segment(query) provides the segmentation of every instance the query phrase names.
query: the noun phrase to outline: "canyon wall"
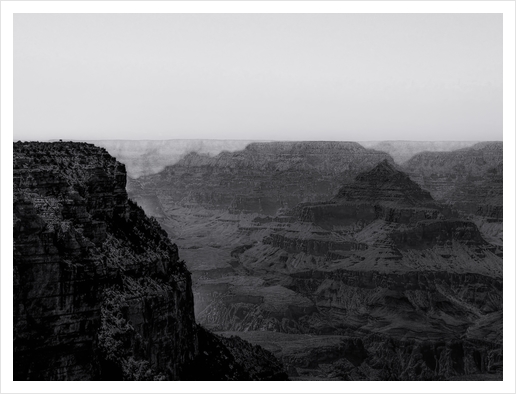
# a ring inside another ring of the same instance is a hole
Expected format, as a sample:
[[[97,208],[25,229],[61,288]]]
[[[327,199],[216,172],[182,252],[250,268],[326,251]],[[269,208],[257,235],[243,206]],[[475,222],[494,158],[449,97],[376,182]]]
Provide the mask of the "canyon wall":
[[[108,380],[243,379],[286,378],[279,363],[253,371],[246,366],[263,363],[262,356],[233,340],[219,340],[195,323],[191,275],[164,230],[126,195],[126,169],[103,149],[84,143],[47,143],[27,142],[14,144],[14,259],[13,263],[14,299],[14,346],[13,359],[15,380]],[[213,364],[224,357],[230,360],[214,372],[197,369],[201,358]],[[267,351],[261,353],[275,360]]]

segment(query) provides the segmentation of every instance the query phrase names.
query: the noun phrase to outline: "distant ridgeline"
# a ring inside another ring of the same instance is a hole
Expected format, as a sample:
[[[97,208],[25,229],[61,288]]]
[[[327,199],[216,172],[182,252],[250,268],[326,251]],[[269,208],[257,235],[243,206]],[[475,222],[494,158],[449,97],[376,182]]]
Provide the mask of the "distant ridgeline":
[[[53,143],[14,143],[14,273],[14,343],[13,360],[15,380],[157,380],[181,379],[202,380],[238,380],[287,379],[283,367],[271,353],[239,339],[222,338],[205,330],[195,322],[191,277],[175,246],[153,218],[148,218],[143,211],[126,196],[126,168],[104,149],[85,143],[59,142]]]
[[[233,140],[170,140],[142,141],[106,140],[92,142],[107,149],[109,153],[126,165],[131,187],[137,187],[142,179],[157,174],[176,186],[172,189],[196,201],[224,206],[230,197],[235,197],[234,206],[235,210],[260,209],[269,214],[281,207],[292,207],[299,202],[321,200],[332,197],[342,183],[350,180],[361,171],[370,169],[373,164],[386,158],[392,160],[408,173],[414,181],[431,193],[434,199],[447,202],[462,211],[488,218],[492,221],[500,221],[503,215],[502,199],[503,191],[503,142],[448,141],[388,141],[348,142],[260,142]],[[206,185],[204,194],[191,189],[189,183],[184,184],[187,190],[176,188],[183,183],[176,181],[182,176],[202,175],[197,167],[209,167],[219,177],[221,172],[242,177],[244,169],[249,179],[236,188],[231,179],[223,179],[237,195],[223,196],[220,190],[213,190],[210,180],[203,179]],[[263,177],[263,172],[274,171],[275,177]],[[269,189],[278,197],[272,202]]]
[[[395,141],[388,143],[369,144],[350,142],[253,142],[240,151],[230,144],[232,149],[216,154],[203,153],[199,150],[183,154],[159,173],[149,172],[136,178],[129,178],[128,192],[141,195],[140,204],[150,210],[159,205],[151,199],[155,191],[166,191],[171,199],[195,206],[225,209],[229,207],[234,212],[256,212],[271,215],[283,208],[292,208],[301,202],[330,200],[344,183],[351,181],[361,172],[369,170],[376,164],[385,159],[392,163],[396,161],[387,153],[395,148],[396,157],[406,157],[399,152],[406,146],[405,152],[417,152],[400,166],[419,186],[428,191],[434,199],[466,213],[477,215],[493,222],[501,222],[503,214],[503,142],[484,142],[475,144],[463,142],[451,143],[446,146],[447,150],[451,146],[466,147],[452,151],[419,151],[426,146],[433,150],[443,146],[437,143],[428,144]],[[140,161],[144,159],[153,162],[144,145],[140,148],[133,147],[130,152],[143,151],[139,159],[132,158],[117,145],[125,163],[142,175]],[[164,141],[169,150],[171,141]],[[362,145],[374,147],[366,149]],[[160,215],[159,211],[152,214]]]
[[[155,206],[154,201],[145,201],[144,195],[149,197],[153,194],[167,194],[168,198],[196,207],[227,209],[236,213],[258,212],[270,215],[276,214],[277,210],[291,208],[302,202],[323,200],[332,197],[343,183],[352,179],[362,171],[371,169],[375,164],[385,159],[393,161],[387,153],[367,149],[354,142],[273,142],[269,143],[251,143],[244,150],[232,152],[223,152],[213,157],[196,153],[190,153],[173,165],[167,167],[161,173],[128,180],[128,192],[143,196],[139,201],[143,208]]]
[[[367,148],[383,151],[389,153],[397,164],[402,164],[417,154],[423,152],[447,152],[470,147],[476,144],[479,141],[410,141],[396,140],[394,141],[361,141],[360,144]]]

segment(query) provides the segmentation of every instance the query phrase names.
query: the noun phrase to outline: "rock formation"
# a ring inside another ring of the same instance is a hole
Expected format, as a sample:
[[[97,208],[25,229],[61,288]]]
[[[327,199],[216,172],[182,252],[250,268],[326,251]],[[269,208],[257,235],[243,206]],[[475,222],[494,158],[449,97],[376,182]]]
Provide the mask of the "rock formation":
[[[471,216],[443,199],[439,200],[420,183],[412,171],[409,175],[387,156],[346,143],[252,144],[244,150],[212,157],[191,154],[161,174],[139,178],[128,191],[151,212],[180,246],[192,272],[196,317],[202,324],[224,336],[236,335],[268,349],[284,362],[292,379],[454,379],[459,378],[500,379],[502,368],[502,288],[502,242],[494,223]],[[450,182],[446,177],[440,187],[450,188]],[[458,163],[470,156],[459,152]]]
[[[348,183],[343,186],[332,200],[319,203],[312,203],[300,204],[295,210],[300,219],[324,226],[335,224],[350,224],[359,220],[368,222],[378,219],[383,219],[389,222],[402,223],[415,222],[424,219],[434,219],[442,215],[440,211],[443,208],[438,206],[429,193],[414,182],[404,173],[395,168],[388,160],[384,160],[371,170],[358,175],[353,182]]]
[[[383,160],[371,170],[360,174],[355,178],[355,182],[342,187],[337,194],[336,199],[350,201],[366,201],[376,203],[393,203],[397,205],[410,206],[422,206],[429,205],[435,207],[435,204],[429,192],[424,190],[410,179],[406,174],[398,170],[387,160]]]
[[[191,277],[175,246],[154,219],[149,219],[141,208],[126,197],[126,169],[103,149],[84,143],[47,143],[28,142],[14,144],[14,317],[14,380],[138,380],[205,379],[207,372],[212,379],[271,379],[284,378],[281,365],[265,350],[249,351],[249,346],[236,341],[218,339],[195,323]],[[224,355],[233,354],[232,368],[227,365],[217,371],[193,370],[202,359],[213,364]],[[263,367],[263,357],[271,361]]]

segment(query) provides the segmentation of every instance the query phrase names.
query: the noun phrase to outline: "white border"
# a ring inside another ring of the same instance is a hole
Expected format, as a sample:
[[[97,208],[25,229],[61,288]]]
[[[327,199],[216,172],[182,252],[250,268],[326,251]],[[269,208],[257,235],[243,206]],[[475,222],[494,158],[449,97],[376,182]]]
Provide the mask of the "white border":
[[[290,1],[264,2],[204,1],[184,2],[151,1],[147,2],[127,1],[86,2],[82,1],[24,1],[20,2],[2,1],[1,6],[1,160],[1,211],[3,219],[1,223],[1,287],[2,291],[1,326],[1,392],[79,393],[92,392],[132,393],[143,392],[167,393],[172,392],[254,393],[271,392],[305,393],[320,392],[334,393],[343,392],[427,393],[438,392],[475,393],[493,392],[514,393],[516,389],[514,373],[515,369],[515,244],[515,155],[515,3],[511,1],[441,1],[435,2],[421,1],[368,1],[364,2],[344,1]],[[58,382],[12,382],[12,371],[13,308],[12,299],[12,197],[13,85],[13,13],[95,13],[332,13],[503,13],[504,51],[503,91],[504,167],[504,235],[506,240],[504,251],[504,335],[504,382],[272,382]]]

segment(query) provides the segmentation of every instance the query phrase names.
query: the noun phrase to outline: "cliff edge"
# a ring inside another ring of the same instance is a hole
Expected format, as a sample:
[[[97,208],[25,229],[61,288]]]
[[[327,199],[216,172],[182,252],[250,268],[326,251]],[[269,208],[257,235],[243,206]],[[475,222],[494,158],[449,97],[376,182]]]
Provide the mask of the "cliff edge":
[[[142,209],[126,197],[126,168],[103,149],[90,144],[65,142],[51,143],[19,142],[14,144],[13,178],[14,184],[14,273],[14,346],[14,380],[164,380],[187,379],[204,380],[203,371],[191,372],[201,358],[230,359],[243,352],[246,360],[248,353],[236,344],[225,347],[224,354],[209,345],[217,338],[195,324],[191,277],[175,246],[155,220],[146,216]],[[260,370],[260,376],[246,370],[241,362],[229,360],[238,367],[222,368],[210,377],[214,379],[275,379],[284,377],[280,363]]]

